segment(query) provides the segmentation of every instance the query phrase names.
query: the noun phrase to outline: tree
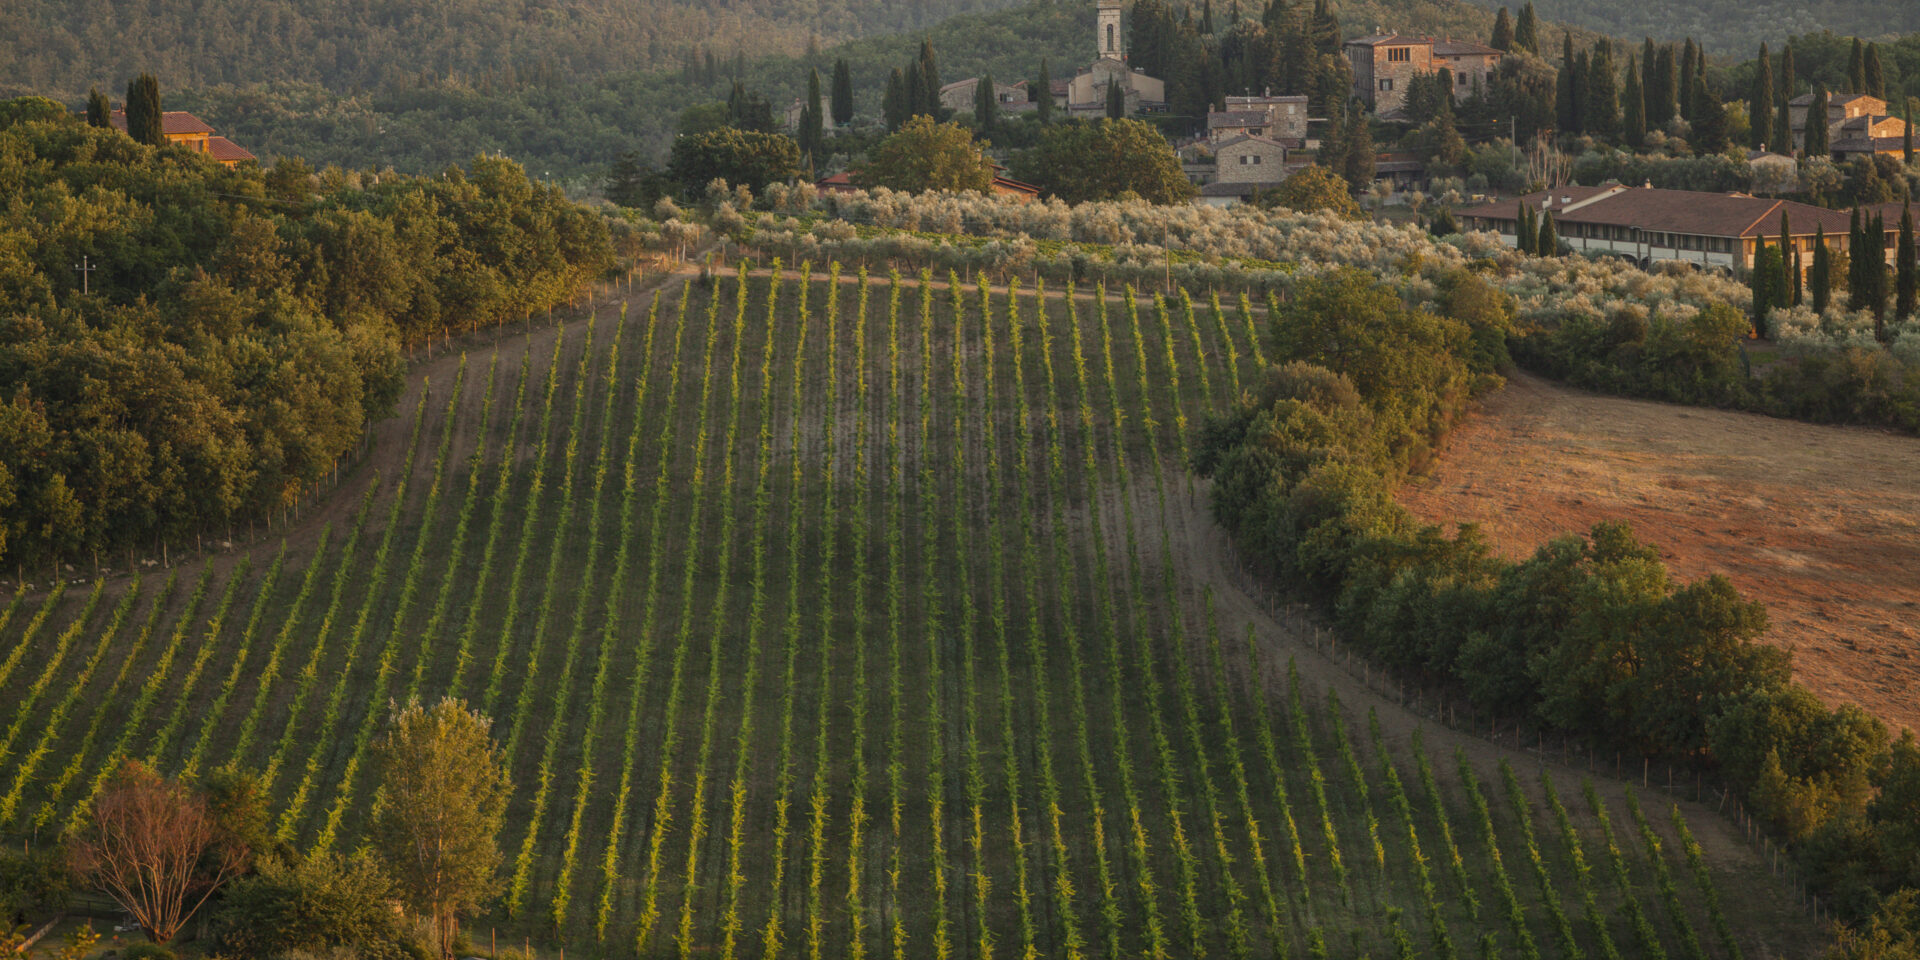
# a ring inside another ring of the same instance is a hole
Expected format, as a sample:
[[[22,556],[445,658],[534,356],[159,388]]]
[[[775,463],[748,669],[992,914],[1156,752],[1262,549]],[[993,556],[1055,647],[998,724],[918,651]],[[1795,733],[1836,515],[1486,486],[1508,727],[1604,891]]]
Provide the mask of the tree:
[[[1579,122],[1579,109],[1582,98],[1581,81],[1570,34],[1564,37],[1561,61],[1556,87],[1556,127],[1563,133],[1579,133],[1581,129]]]
[[[1634,58],[1630,55],[1626,73],[1625,88],[1622,104],[1622,137],[1632,148],[1639,149],[1644,145],[1647,131],[1646,99],[1640,70],[1637,66]]]
[[[864,189],[883,186],[896,190],[915,192],[931,190],[961,191],[966,190],[987,191],[994,177],[993,167],[970,130],[956,123],[937,123],[929,116],[919,115],[871,149],[868,163],[854,172],[853,181]]]
[[[1069,203],[1116,199],[1129,192],[1149,202],[1165,204],[1185,202],[1193,196],[1193,189],[1169,143],[1153,126],[1141,121],[1104,119],[1096,122],[1071,121],[1048,128],[1037,146],[1016,156],[1014,165],[1022,177]]]
[[[1117,120],[1125,118],[1127,112],[1123,88],[1119,82],[1110,82],[1107,86],[1105,104],[1105,116],[1109,119]]]
[[[781,134],[752,132],[723,127],[695,137],[679,137],[673,143],[667,173],[679,185],[684,196],[697,196],[712,179],[719,178],[735,185],[745,185],[757,196],[771,183],[791,181],[800,175],[800,150],[793,138]]]
[[[1750,121],[1750,132],[1749,145],[1756,148],[1764,148],[1769,141],[1774,113],[1774,78],[1770,54],[1767,45],[1763,42],[1760,48],[1748,109]]]
[[[1532,1],[1528,0],[1519,14],[1514,37],[1514,46],[1518,49],[1538,54],[1540,50],[1538,31],[1538,20]]]
[[[1502,6],[1498,11],[1489,44],[1494,49],[1509,52],[1513,51],[1515,46],[1515,38],[1514,29],[1506,7]]]
[[[900,68],[894,68],[891,72],[887,86],[883,96],[882,109],[883,121],[888,131],[897,130],[910,117],[908,99],[903,73]]]
[[[1537,252],[1539,256],[1559,256],[1559,242],[1550,210],[1542,213],[1537,246]]]
[[[1713,94],[1703,76],[1696,79],[1692,98],[1693,106],[1693,145],[1696,151],[1703,154],[1723,152],[1729,146],[1727,118],[1724,105],[1718,96]]]
[[[1904,205],[1899,227],[1896,260],[1896,319],[1904,321],[1912,317],[1916,309],[1916,295],[1920,293],[1920,262],[1916,262],[1916,255],[1914,231],[1915,227],[1910,201]]]
[[[1679,113],[1682,118],[1690,121],[1694,119],[1693,110],[1695,105],[1694,98],[1695,85],[1700,75],[1700,61],[1701,53],[1692,42],[1691,38],[1687,38],[1682,49],[1678,85],[1676,89]]]
[[[102,128],[110,127],[111,109],[110,103],[106,95],[99,91],[97,87],[90,89],[87,104],[87,122],[90,126]]]
[[[1342,43],[1339,21],[1333,13],[1327,0],[1316,0],[1308,27],[1309,36],[1315,51],[1322,56],[1338,57],[1341,53]]]
[[[37,921],[66,911],[72,890],[73,878],[67,858],[59,847],[46,847],[30,853],[0,852],[0,956],[6,955],[4,934],[18,920]]]
[[[277,957],[296,951],[324,954],[343,947],[364,960],[425,960],[427,954],[403,930],[389,905],[394,896],[394,884],[375,860],[364,854],[347,858],[329,853],[291,861],[271,856],[261,861],[258,871],[229,885],[214,916],[217,941],[226,952],[245,957]]]
[[[151,941],[164,943],[172,939],[213,893],[245,870],[252,852],[236,837],[227,834],[209,810],[206,798],[177,782],[164,779],[143,762],[127,760],[94,801],[90,817],[70,848],[75,874],[104,891],[135,918]]]
[[[1855,259],[1862,261],[1864,286],[1868,306],[1875,317],[1877,338],[1884,342],[1888,339],[1885,318],[1888,311],[1889,292],[1888,272],[1884,257],[1885,233],[1884,214],[1874,214],[1867,226],[1870,232],[1862,238],[1867,241],[1860,249]]]
[[[1659,94],[1649,96],[1649,128],[1665,128],[1678,115],[1678,104],[1682,91],[1679,79],[1679,69],[1673,47],[1669,45],[1661,49],[1656,76],[1659,80]]]
[[[433,921],[438,954],[451,957],[460,914],[473,912],[499,889],[496,873],[501,858],[495,840],[503,819],[509,787],[503,755],[490,736],[490,720],[458,701],[448,697],[429,709],[416,700],[395,709],[382,745],[384,806],[377,806],[371,832],[404,901],[419,915]]]
[[[983,138],[991,135],[996,124],[998,103],[991,75],[987,73],[977,80],[974,93],[974,128]]]
[[[1533,254],[1537,251],[1539,232],[1537,216],[1532,206],[1521,201],[1517,217],[1516,236],[1516,249],[1525,254]]]
[[[1813,93],[1813,98],[1806,114],[1803,137],[1803,152],[1805,157],[1809,159],[1818,157],[1823,158],[1828,155],[1828,126],[1826,120],[1829,110],[1829,102],[1827,92],[1817,83]]]
[[[1374,179],[1377,154],[1373,139],[1368,115],[1364,112],[1354,112],[1345,142],[1345,157],[1343,161],[1342,173],[1351,188],[1356,194],[1370,187]]]
[[[1791,109],[1790,102],[1794,99],[1797,80],[1795,73],[1795,51],[1790,42],[1783,50],[1780,68],[1780,82],[1776,89],[1776,108],[1772,118],[1771,142],[1773,151],[1789,155],[1793,153],[1791,130]],[[1753,121],[1758,124],[1758,117]]]
[[[650,208],[661,198],[673,189],[674,183],[665,173],[657,169],[637,151],[625,151],[610,168],[605,183],[607,200],[619,206],[645,210]]]
[[[1858,94],[1866,92],[1866,72],[1864,46],[1859,37],[1853,37],[1848,66],[1848,93]]]
[[[797,140],[801,153],[810,160],[817,158],[825,149],[825,117],[820,109],[823,102],[821,81],[817,68],[809,71],[806,100],[800,116]]]
[[[1752,296],[1752,313],[1751,322],[1755,332],[1765,332],[1768,313],[1781,299],[1784,268],[1780,249],[1769,244],[1763,235],[1757,238],[1754,263],[1750,273],[1750,288]]]
[[[1602,39],[1596,41],[1588,67],[1584,74],[1583,102],[1580,113],[1584,131],[1599,138],[1614,138],[1619,136],[1621,123],[1619,95],[1611,41]]]
[[[1867,45],[1864,69],[1864,86],[1862,92],[1884,101],[1887,97],[1887,82],[1877,43]]]
[[[1812,308],[1816,314],[1824,314],[1830,304],[1831,288],[1831,255],[1825,238],[1823,226],[1817,226],[1814,244],[1812,274]]]
[[[1346,219],[1358,221],[1365,219],[1365,215],[1355,200],[1344,178],[1323,166],[1316,164],[1304,168],[1287,177],[1281,184],[1258,195],[1255,202],[1264,207],[1289,209],[1300,212],[1330,212]]]
[[[739,130],[771,134],[775,130],[771,104],[764,98],[747,90],[743,81],[735,80],[731,86],[727,106],[728,125]]]
[[[1903,96],[1902,100],[1904,129],[1903,134],[1903,162],[1910,166],[1915,162],[1912,108],[1912,97]]]
[[[939,120],[947,119],[938,96],[942,86],[934,50],[930,38],[923,38],[916,63],[921,87],[921,98],[915,104],[915,112],[929,114]]]
[[[128,82],[125,109],[129,136],[137,142],[154,146],[162,146],[166,144],[162,122],[163,113],[157,79],[150,74],[143,74]]]
[[[1041,124],[1045,125],[1051,122],[1054,106],[1051,76],[1047,59],[1043,58],[1040,65],[1039,73],[1032,89],[1036,97],[1036,113]]]
[[[831,112],[832,119],[836,126],[844,127],[852,122],[854,111],[854,95],[849,63],[842,57],[836,61],[832,79]]]

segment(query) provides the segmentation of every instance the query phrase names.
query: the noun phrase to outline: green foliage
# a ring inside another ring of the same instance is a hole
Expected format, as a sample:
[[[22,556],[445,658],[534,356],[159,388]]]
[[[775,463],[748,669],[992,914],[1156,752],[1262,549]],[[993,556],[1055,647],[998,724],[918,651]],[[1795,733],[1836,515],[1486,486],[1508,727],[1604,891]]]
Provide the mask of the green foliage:
[[[724,127],[697,136],[681,137],[675,141],[666,172],[678,185],[683,196],[690,198],[700,196],[709,182],[717,178],[734,185],[744,185],[756,194],[763,193],[768,184],[789,182],[800,175],[800,149],[792,138],[782,134],[747,131],[731,127]]]
[[[1278,186],[1258,193],[1253,201],[1262,207],[1290,209],[1301,212],[1329,212],[1349,220],[1364,220],[1365,216],[1344,179],[1325,166],[1314,164],[1292,174]]]
[[[127,947],[120,955],[127,960],[176,960],[176,953],[156,943],[144,942],[135,942]]]
[[[932,117],[923,114],[915,116],[871,151],[867,164],[854,172],[855,183],[863,187],[881,187],[912,192],[931,190],[961,191],[965,190],[986,191],[991,185],[994,173],[992,164],[968,128],[952,122],[936,123]]]
[[[1077,120],[1047,128],[1038,146],[1016,155],[1012,165],[1020,178],[1069,203],[1113,199],[1130,194],[1155,204],[1181,203],[1192,197],[1194,191],[1168,141],[1151,125],[1134,119],[1106,119],[1098,121]]]
[[[62,851],[56,847],[32,853],[0,852],[0,929],[16,922],[39,923],[64,910],[72,890],[73,880]]]
[[[152,146],[164,146],[167,142],[164,133],[162,120],[163,110],[157,79],[150,74],[142,73],[139,77],[128,81],[125,99],[126,132],[135,142]]]
[[[391,880],[371,857],[325,854],[290,861],[275,857],[260,861],[257,872],[230,885],[212,919],[220,949],[245,957],[271,957],[295,950],[320,951],[334,947],[347,947],[366,960],[423,960],[428,954],[400,924],[389,904],[395,895]]]
[[[612,254],[603,222],[535,184],[511,161],[489,158],[437,178],[311,176],[301,164],[231,169],[182,151],[155,150],[64,117],[0,129],[0,151],[22,160],[6,174],[20,187],[0,216],[0,357],[0,379],[9,384],[0,430],[0,546],[19,559],[38,559],[171,537],[290,505],[358,439],[368,423],[387,415],[400,390],[400,346],[456,329],[492,326],[567,297],[578,282],[603,270]],[[95,270],[84,279],[70,267],[84,253]]]

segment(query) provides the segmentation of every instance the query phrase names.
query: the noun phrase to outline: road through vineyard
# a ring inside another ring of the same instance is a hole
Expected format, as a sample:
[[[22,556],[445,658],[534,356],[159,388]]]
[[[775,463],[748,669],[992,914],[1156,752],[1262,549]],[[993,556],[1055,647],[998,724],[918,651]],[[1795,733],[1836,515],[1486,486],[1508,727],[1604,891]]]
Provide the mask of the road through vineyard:
[[[861,958],[1384,956],[1727,957],[1795,952],[1815,936],[1784,882],[1775,882],[1710,811],[1556,768],[1552,793],[1536,758],[1429,726],[1349,680],[1239,590],[1205,509],[1207,489],[1182,467],[1209,413],[1260,382],[1264,315],[1197,295],[1054,289],[819,266],[666,279],[657,295],[434,363],[375,441],[382,454],[288,537],[198,567],[6,597],[0,631],[0,835],[23,842],[69,827],[120,756],[149,758],[169,774],[234,764],[265,773],[279,836],[296,851],[354,851],[379,800],[376,740],[391,699],[456,692],[492,715],[515,785],[501,841],[505,895],[476,925],[586,956]]]

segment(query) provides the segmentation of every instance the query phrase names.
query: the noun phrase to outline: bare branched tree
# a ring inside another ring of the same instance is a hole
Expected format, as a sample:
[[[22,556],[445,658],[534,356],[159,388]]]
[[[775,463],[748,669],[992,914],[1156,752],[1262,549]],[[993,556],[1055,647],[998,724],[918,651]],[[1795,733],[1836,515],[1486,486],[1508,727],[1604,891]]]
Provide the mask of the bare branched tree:
[[[245,844],[228,834],[209,812],[205,799],[179,783],[165,779],[143,763],[128,760],[94,802],[91,819],[70,847],[75,872],[107,893],[136,919],[151,940],[162,943],[170,941],[214,892],[245,869],[250,853]]]

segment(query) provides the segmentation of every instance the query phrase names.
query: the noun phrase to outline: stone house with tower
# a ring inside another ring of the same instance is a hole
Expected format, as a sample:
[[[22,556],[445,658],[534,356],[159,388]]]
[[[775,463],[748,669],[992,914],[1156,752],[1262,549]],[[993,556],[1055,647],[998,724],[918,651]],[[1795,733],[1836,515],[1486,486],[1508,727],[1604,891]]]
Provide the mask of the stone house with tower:
[[[1097,59],[1073,76],[1055,81],[1051,92],[1057,105],[1070,116],[1091,117],[1105,116],[1109,87],[1120,85],[1128,116],[1145,112],[1164,112],[1166,108],[1165,82],[1134,69],[1128,64],[1120,0],[1098,0],[1096,27]]]
[[[1381,33],[1348,40],[1344,46],[1353,76],[1352,95],[1366,102],[1376,115],[1392,116],[1404,107],[1408,89],[1414,77],[1447,69],[1452,75],[1452,97],[1457,101],[1467,98],[1475,88],[1483,88],[1503,57],[1502,51],[1475,42]]]

